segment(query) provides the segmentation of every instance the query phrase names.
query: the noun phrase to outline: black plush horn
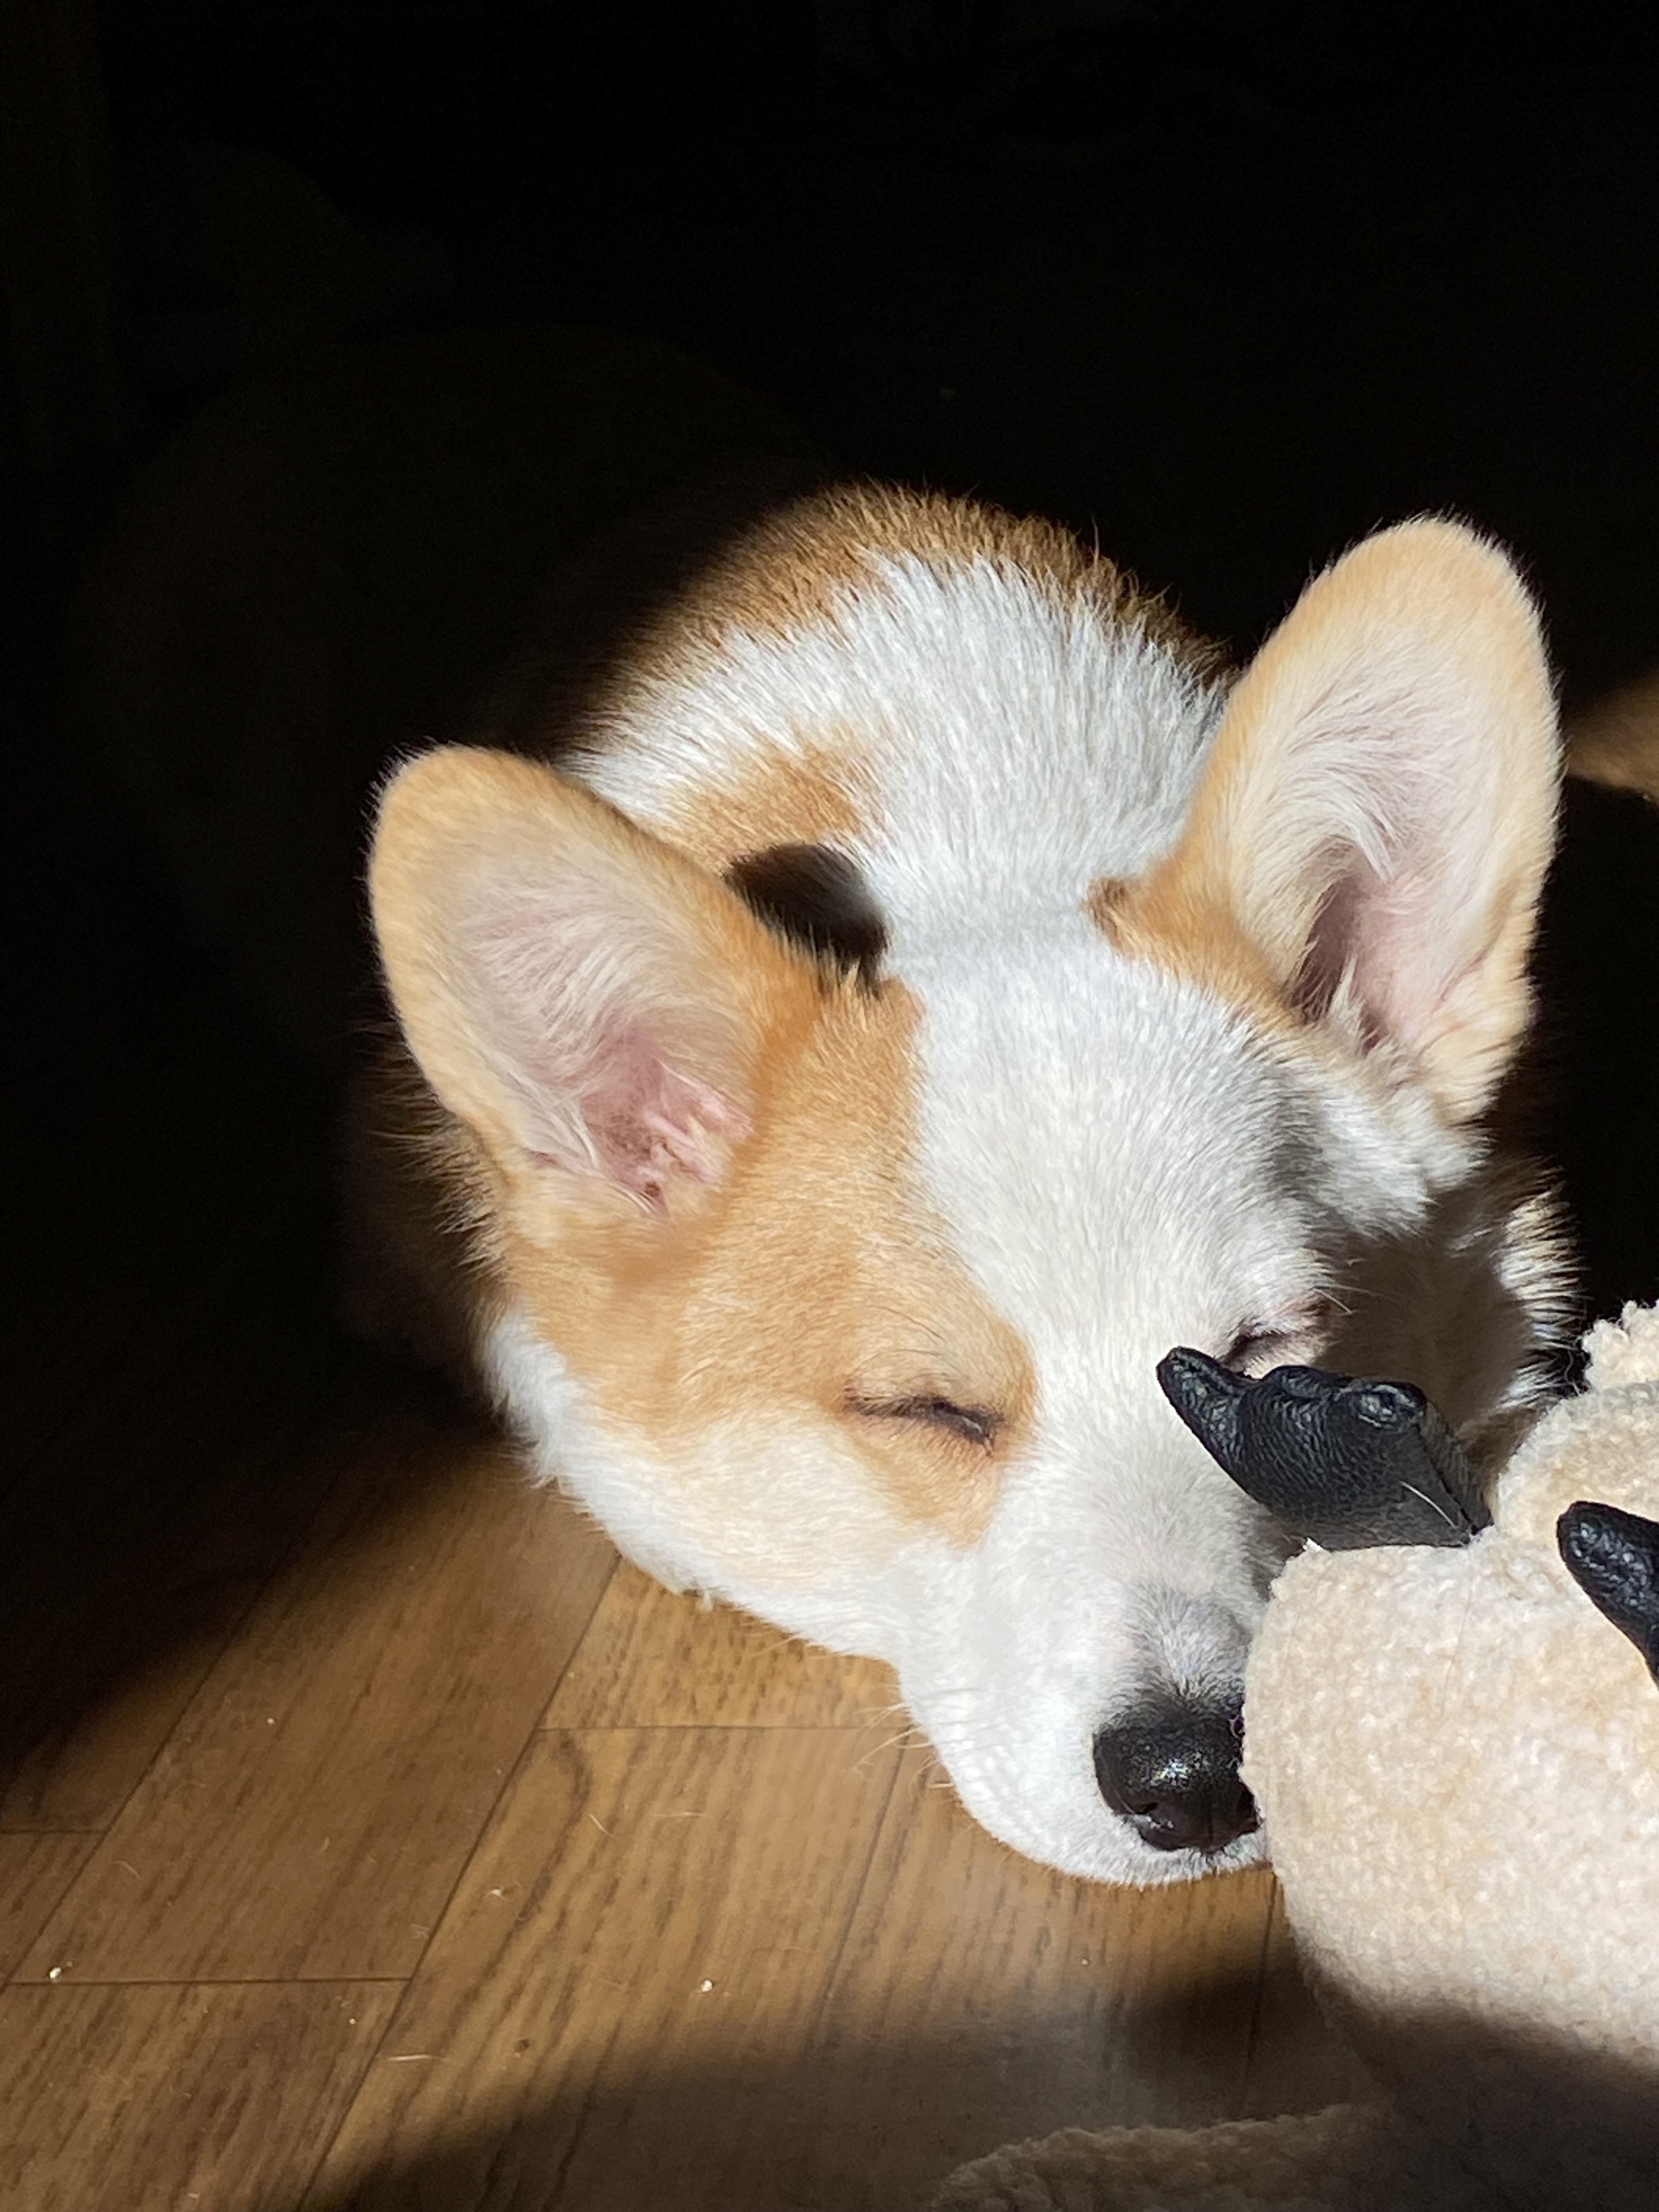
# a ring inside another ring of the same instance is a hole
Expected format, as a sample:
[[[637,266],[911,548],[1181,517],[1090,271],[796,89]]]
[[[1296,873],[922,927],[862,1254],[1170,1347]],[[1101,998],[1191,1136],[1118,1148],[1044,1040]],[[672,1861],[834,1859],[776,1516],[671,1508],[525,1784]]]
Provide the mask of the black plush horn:
[[[1158,1364],[1158,1381],[1176,1411],[1228,1474],[1253,1498],[1299,1534],[1332,1550],[1386,1545],[1458,1546],[1491,1519],[1469,1463],[1424,1394],[1406,1383],[1351,1377],[1308,1367],[1282,1367],[1257,1380],[1244,1377],[1195,1350],[1177,1346]]]
[[[1604,1504],[1578,1501],[1568,1508],[1557,1521],[1557,1540],[1563,1561],[1579,1586],[1609,1621],[1630,1638],[1659,1682],[1659,1522]]]

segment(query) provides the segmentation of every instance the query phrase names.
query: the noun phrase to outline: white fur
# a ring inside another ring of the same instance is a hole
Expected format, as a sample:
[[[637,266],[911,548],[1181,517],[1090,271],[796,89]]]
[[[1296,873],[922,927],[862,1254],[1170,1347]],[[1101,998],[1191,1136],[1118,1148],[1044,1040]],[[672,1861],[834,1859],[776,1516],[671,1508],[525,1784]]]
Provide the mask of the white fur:
[[[740,787],[745,769],[781,750],[845,750],[850,772],[874,779],[878,821],[859,852],[898,949],[914,937],[983,927],[1007,933],[1028,913],[1074,906],[1097,875],[1137,873],[1173,839],[1221,697],[1136,629],[1108,628],[1095,613],[1066,611],[1025,577],[986,562],[942,574],[919,560],[884,560],[838,608],[834,623],[778,641],[726,634],[689,684],[642,690],[628,702],[584,779],[639,821],[661,823],[703,788]]]

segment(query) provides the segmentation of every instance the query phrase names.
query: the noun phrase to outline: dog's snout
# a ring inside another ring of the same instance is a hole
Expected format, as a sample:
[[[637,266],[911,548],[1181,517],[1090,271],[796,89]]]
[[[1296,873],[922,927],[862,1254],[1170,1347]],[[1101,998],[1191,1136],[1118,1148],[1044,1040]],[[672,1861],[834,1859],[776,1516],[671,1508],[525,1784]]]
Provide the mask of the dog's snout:
[[[1243,1734],[1238,1705],[1170,1702],[1127,1716],[1100,1729],[1093,1744],[1096,1778],[1103,1799],[1147,1844],[1158,1850],[1217,1851],[1257,1826],[1255,1804],[1239,1772]]]

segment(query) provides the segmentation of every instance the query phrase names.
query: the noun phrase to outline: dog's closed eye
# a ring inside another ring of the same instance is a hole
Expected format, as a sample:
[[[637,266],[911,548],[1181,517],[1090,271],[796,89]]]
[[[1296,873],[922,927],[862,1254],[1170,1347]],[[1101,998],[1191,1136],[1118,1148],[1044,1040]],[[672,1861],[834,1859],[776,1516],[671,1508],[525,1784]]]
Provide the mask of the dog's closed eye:
[[[1222,1365],[1240,1371],[1265,1372],[1275,1365],[1285,1364],[1288,1354],[1287,1348],[1296,1340],[1289,1332],[1278,1328],[1249,1326],[1238,1332],[1218,1358]]]
[[[1331,1333],[1335,1311],[1328,1299],[1310,1297],[1304,1304],[1272,1322],[1252,1320],[1239,1329],[1218,1358],[1224,1366],[1258,1376],[1278,1366],[1308,1363],[1324,1349]]]
[[[984,1448],[993,1443],[1002,1424],[999,1416],[989,1409],[965,1407],[936,1395],[918,1394],[886,1400],[872,1400],[854,1395],[848,1400],[849,1409],[863,1418],[909,1423],[933,1428]]]

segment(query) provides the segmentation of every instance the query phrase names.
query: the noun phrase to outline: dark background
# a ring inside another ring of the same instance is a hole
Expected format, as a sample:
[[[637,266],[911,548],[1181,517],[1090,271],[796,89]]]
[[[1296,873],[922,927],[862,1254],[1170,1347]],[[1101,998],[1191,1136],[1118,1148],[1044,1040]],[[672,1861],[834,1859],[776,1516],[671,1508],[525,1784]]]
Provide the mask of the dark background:
[[[0,678],[9,1291],[0,1510],[0,1790],[27,1791],[168,1654],[213,1655],[320,1510],[337,1468],[371,1463],[377,1407],[419,1404],[419,1384],[377,1374],[328,1327],[330,1097],[273,1036],[234,971],[196,940],[119,780],[72,734],[60,704],[65,598],[132,471],[236,382],[323,338],[557,322],[663,338],[757,390],[842,463],[1060,515],[1245,653],[1321,562],[1370,526],[1429,508],[1459,512],[1511,544],[1542,598],[1569,706],[1659,663],[1659,8],[1650,0],[8,0],[0,9],[0,209],[6,322],[0,418]],[[1545,923],[1539,1139],[1562,1175],[1584,1254],[1584,1311],[1659,1295],[1659,813],[1638,799],[1578,788]],[[680,2099],[693,2137],[732,2109],[718,2083]],[[388,1479],[362,1513],[396,1510]]]
[[[320,1279],[326,1243],[325,1108],[187,931],[124,804],[52,719],[59,599],[129,470],[217,388],[304,339],[297,327],[181,363],[176,334],[238,307],[235,270],[178,245],[165,182],[210,147],[253,149],[293,166],[395,272],[378,306],[319,331],[563,322],[665,337],[765,394],[844,465],[1050,512],[1090,532],[1200,625],[1248,651],[1320,562],[1370,526],[1426,508],[1459,512],[1512,544],[1542,599],[1570,707],[1659,661],[1656,304],[1659,295],[1659,11],[1641,4],[1309,0],[722,0],[672,7],[492,0],[33,0],[6,34],[11,88],[6,691],[11,774],[17,1190],[31,1344],[104,1280],[178,1283],[210,1244],[267,1284]],[[1659,1219],[1653,1188],[1656,866],[1652,818],[1638,800],[1577,793],[1544,947],[1547,1144],[1584,1231],[1591,1306],[1659,1291]],[[265,1115],[250,1173],[248,1100]]]
[[[454,282],[441,313],[459,321],[548,317],[673,337],[773,394],[849,465],[966,488],[1100,528],[1104,544],[1225,635],[1253,635],[1319,558],[1380,518],[1454,507],[1517,545],[1546,600],[1569,685],[1590,690],[1651,659],[1659,576],[1654,529],[1654,278],[1659,272],[1659,19],[1644,5],[1286,0],[725,0],[670,8],[427,0],[109,0],[98,11],[116,149],[129,162],[171,141],[228,140],[287,157],[364,224],[422,226],[448,249]]]

